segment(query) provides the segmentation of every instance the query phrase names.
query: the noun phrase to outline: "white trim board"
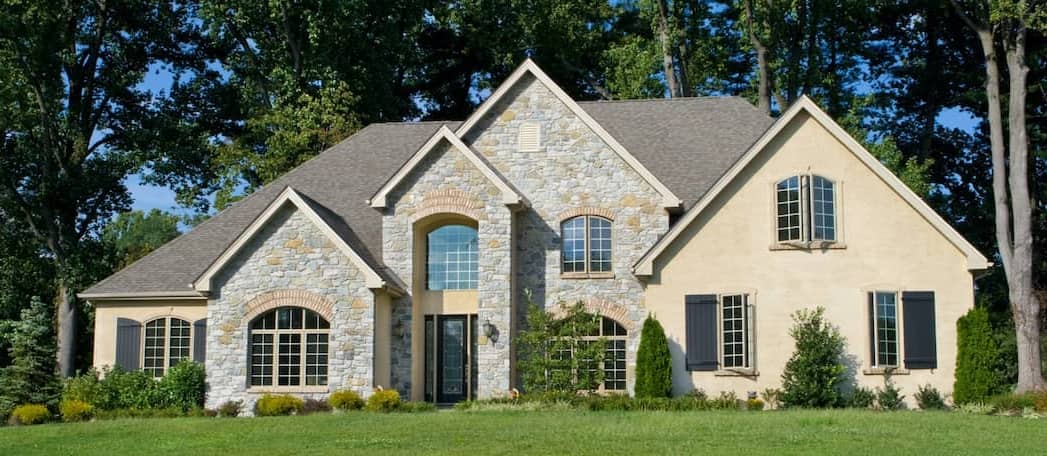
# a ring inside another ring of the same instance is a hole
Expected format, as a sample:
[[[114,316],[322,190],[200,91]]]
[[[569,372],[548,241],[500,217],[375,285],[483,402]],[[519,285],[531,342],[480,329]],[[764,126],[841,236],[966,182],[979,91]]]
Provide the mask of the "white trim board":
[[[399,290],[396,286],[388,283],[349,246],[342,237],[335,232],[292,187],[288,186],[273,201],[236,239],[191,285],[197,291],[203,293],[210,292],[213,278],[258,232],[262,230],[281,208],[286,204],[292,204],[303,214],[326,236],[332,241],[337,248],[350,258],[353,264],[360,269],[365,278],[365,285],[372,289],[381,289],[390,288],[394,290]]]
[[[544,72],[528,57],[492,94],[468,119],[461,124],[455,132],[456,136],[460,138],[465,136],[522,78],[526,74],[531,74],[558,98],[575,115],[615,152],[649,184],[662,196],[662,206],[668,209],[678,209],[682,207],[683,202],[645,167],[621,144],[611,135],[568,95]]]
[[[461,153],[489,180],[498,188],[501,193],[503,203],[510,206],[528,205],[526,199],[510,185],[468,146],[444,124],[381,188],[368,202],[371,207],[378,208],[387,208],[387,198],[390,192],[396,188],[424,159],[431,152],[444,140],[448,141],[451,145]]]
[[[763,151],[800,112],[806,112],[839,141],[936,229],[940,233],[966,255],[968,271],[985,270],[993,264],[918,196],[823,111],[808,96],[802,96],[783,114],[701,198],[676,224],[673,228],[654,245],[633,267],[634,274],[638,276],[651,276],[653,272],[653,263],[712,202],[746,167],[759,153]]]

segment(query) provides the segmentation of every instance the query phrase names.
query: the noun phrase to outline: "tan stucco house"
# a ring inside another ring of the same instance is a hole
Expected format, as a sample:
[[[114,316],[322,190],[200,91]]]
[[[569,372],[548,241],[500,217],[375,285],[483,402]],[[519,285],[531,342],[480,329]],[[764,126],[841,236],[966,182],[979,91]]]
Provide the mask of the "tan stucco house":
[[[808,99],[803,98],[774,120],[741,98],[719,97],[576,103],[532,62],[527,60],[465,121],[388,123],[369,126],[84,293],[96,309],[94,364],[145,370],[157,376],[184,357],[205,362],[209,385],[208,406],[239,399],[250,405],[264,391],[319,396],[348,387],[366,395],[377,386],[396,389],[408,398],[442,403],[504,395],[516,387],[514,338],[522,326],[527,296],[550,309],[576,301],[602,316],[601,335],[607,339],[604,391],[631,391],[640,326],[649,314],[661,321],[671,342],[675,393],[733,391],[739,395],[780,385],[781,371],[793,348],[788,332],[792,311],[820,306],[847,338],[850,370],[859,384],[878,387],[887,368],[905,392],[927,383],[949,393],[954,375],[957,318],[973,306],[973,276],[988,267],[988,260]]]

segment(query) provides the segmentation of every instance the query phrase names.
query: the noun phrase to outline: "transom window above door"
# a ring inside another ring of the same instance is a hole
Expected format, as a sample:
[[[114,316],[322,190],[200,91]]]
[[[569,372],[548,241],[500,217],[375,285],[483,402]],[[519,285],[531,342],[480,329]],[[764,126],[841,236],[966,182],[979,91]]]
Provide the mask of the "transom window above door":
[[[428,290],[472,290],[477,289],[478,281],[478,234],[475,228],[463,225],[444,225],[429,232],[427,236],[427,249],[426,274]]]
[[[838,218],[838,210],[837,186],[835,182],[825,177],[813,174],[792,176],[775,183],[775,235],[777,243],[813,242],[811,241],[834,242],[838,240],[837,226]]]
[[[561,256],[562,273],[572,275],[610,275],[612,271],[612,222],[608,219],[597,216],[588,215],[570,218],[563,222],[561,226],[562,247]]]

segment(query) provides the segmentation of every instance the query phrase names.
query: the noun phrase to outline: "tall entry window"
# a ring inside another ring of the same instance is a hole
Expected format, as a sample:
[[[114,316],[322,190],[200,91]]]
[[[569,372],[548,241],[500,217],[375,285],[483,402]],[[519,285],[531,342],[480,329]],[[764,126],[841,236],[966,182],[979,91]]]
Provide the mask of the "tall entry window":
[[[430,232],[427,237],[427,290],[471,290],[477,288],[478,276],[478,235],[476,229],[468,226],[460,225],[445,225]]]
[[[296,307],[281,307],[264,313],[253,320],[250,327],[250,386],[319,386],[326,385],[328,381],[329,338],[330,326],[328,321],[312,310]]]

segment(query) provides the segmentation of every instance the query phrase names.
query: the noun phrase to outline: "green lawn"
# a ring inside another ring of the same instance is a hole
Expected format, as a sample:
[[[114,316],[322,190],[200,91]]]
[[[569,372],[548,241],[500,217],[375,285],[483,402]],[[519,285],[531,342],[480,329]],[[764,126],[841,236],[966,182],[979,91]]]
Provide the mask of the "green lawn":
[[[360,413],[295,417],[224,419],[192,418],[112,421],[0,428],[0,455],[51,454],[144,454],[169,453],[196,454],[296,454],[300,452],[342,454],[580,454],[625,455],[638,453],[789,454],[831,453],[836,454],[1043,454],[1047,437],[1047,419],[1041,420],[946,413],[898,412],[892,413],[840,410],[770,412],[478,412],[472,413],[448,411],[424,414],[381,414]]]

